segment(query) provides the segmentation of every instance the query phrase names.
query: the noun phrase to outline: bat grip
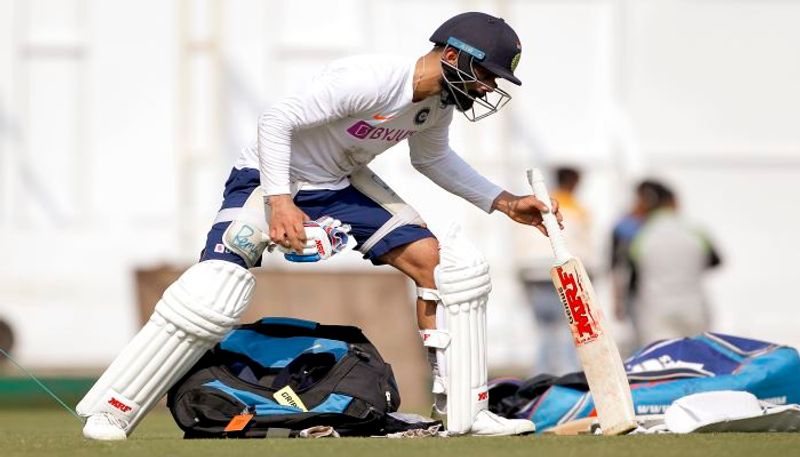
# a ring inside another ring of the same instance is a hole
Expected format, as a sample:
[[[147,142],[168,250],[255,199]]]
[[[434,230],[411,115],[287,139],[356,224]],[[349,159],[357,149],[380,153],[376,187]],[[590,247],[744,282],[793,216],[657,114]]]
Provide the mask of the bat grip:
[[[551,200],[542,174],[539,169],[529,169],[526,174],[534,196],[546,205],[550,211],[542,214],[543,224],[547,230],[549,239],[555,258],[556,265],[560,265],[565,263],[572,257],[567,248],[556,217],[552,211]]]

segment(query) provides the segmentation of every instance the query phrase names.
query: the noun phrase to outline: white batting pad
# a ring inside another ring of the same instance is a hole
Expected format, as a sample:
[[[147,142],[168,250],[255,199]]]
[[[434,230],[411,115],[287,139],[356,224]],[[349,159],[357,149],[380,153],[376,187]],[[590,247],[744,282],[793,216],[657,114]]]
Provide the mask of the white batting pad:
[[[76,410],[82,417],[104,412],[112,414],[123,421],[126,433],[130,434],[143,417],[174,383],[235,325],[251,299],[255,284],[254,276],[244,268],[226,261],[210,260],[194,265],[166,290],[149,321],[127,345],[77,406]]]
[[[435,279],[444,313],[444,325],[450,340],[445,350],[446,370],[443,374],[447,388],[447,429],[451,434],[464,434],[469,432],[479,412],[488,408],[486,345],[486,305],[491,286],[488,264],[483,256],[465,237],[458,226],[454,225],[440,242],[440,263],[434,271]]]

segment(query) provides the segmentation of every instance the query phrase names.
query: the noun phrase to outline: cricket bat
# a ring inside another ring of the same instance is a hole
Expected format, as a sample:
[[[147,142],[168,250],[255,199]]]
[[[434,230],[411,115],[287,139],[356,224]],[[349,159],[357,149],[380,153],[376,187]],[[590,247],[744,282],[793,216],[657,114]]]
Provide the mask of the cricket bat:
[[[563,305],[577,351],[586,376],[601,428],[604,435],[617,435],[625,433],[637,428],[630,388],[619,351],[611,334],[583,264],[568,251],[555,215],[551,212],[543,214],[543,223],[548,233],[555,260],[551,273],[551,277]],[[541,172],[537,169],[528,169],[527,176],[535,197],[550,207],[551,201]]]

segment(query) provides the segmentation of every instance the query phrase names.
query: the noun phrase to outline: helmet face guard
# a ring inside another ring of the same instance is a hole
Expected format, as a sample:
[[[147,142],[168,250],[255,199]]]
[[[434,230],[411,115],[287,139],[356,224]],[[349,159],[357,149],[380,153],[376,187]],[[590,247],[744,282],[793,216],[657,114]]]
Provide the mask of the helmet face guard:
[[[442,104],[453,104],[469,121],[474,122],[489,116],[495,113],[509,102],[512,98],[509,94],[498,87],[493,87],[480,80],[476,75],[475,67],[485,55],[483,52],[452,37],[449,38],[442,55],[449,49],[454,49],[458,54],[455,66],[441,57],[442,77],[446,87],[442,94]],[[482,91],[470,90],[469,85],[483,89]]]

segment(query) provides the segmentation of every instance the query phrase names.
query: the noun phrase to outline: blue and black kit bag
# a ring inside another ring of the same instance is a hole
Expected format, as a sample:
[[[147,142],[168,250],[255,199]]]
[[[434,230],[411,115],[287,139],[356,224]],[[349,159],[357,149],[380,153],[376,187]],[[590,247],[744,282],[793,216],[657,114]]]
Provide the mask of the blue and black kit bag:
[[[644,417],[663,414],[674,401],[689,394],[712,391],[729,390],[750,392],[758,398],[776,404],[800,403],[800,355],[796,349],[779,344],[735,336],[708,332],[694,337],[657,341],[641,349],[624,363],[631,390],[636,414]],[[489,409],[504,417],[529,419],[535,423],[538,433],[567,422],[597,415],[583,371],[560,376],[542,374],[524,381],[501,379],[489,382]]]
[[[266,318],[253,323],[238,326],[204,356],[168,393],[168,406],[177,424],[185,433],[184,438],[237,438],[294,437],[302,430],[320,425],[333,427],[341,436],[366,436],[385,433],[390,413],[397,411],[400,404],[399,391],[390,365],[384,361],[375,347],[357,327],[324,325],[315,322],[285,318]]]

